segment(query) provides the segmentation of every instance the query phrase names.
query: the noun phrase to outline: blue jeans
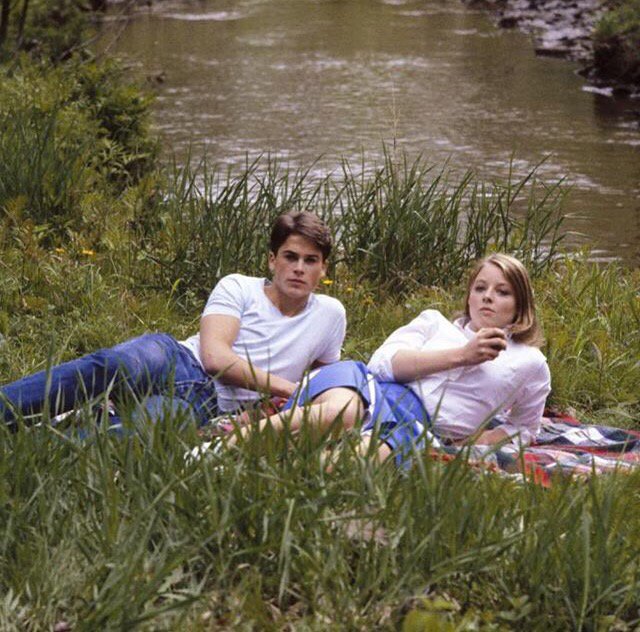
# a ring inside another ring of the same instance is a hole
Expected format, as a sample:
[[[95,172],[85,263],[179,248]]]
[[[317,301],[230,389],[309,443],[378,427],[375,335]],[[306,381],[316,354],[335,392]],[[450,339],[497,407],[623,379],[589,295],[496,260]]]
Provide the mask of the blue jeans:
[[[410,462],[411,451],[416,448],[421,449],[424,444],[425,427],[429,428],[431,420],[421,401],[407,385],[389,381],[383,381],[373,377],[364,362],[347,360],[331,364],[311,372],[308,377],[284,406],[284,410],[312,401],[321,394],[333,388],[349,388],[358,394],[368,416],[364,421],[361,429],[362,433],[377,432],[377,438],[385,443],[394,451],[396,463],[405,468]]]
[[[79,403],[98,397],[107,391],[116,398],[132,394],[144,404],[148,399],[147,416],[159,419],[166,410],[186,409],[200,425],[217,413],[215,389],[213,381],[190,351],[167,334],[146,334],[110,348],[103,349],[23,378],[0,388],[0,418],[10,425],[15,425],[17,417],[41,413],[46,410],[53,416],[76,408]]]

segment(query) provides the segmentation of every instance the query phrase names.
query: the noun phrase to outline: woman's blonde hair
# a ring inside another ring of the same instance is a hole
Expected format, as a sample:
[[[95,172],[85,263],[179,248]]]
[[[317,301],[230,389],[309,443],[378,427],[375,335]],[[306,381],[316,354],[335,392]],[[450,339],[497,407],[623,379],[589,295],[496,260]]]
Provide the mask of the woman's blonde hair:
[[[514,290],[516,306],[516,313],[511,330],[512,340],[540,348],[544,342],[543,334],[537,320],[533,291],[528,273],[525,267],[519,260],[512,256],[500,253],[494,253],[477,261],[470,274],[465,298],[464,313],[466,318],[470,319],[469,306],[469,299],[473,283],[483,267],[488,264],[494,265],[500,269]]]

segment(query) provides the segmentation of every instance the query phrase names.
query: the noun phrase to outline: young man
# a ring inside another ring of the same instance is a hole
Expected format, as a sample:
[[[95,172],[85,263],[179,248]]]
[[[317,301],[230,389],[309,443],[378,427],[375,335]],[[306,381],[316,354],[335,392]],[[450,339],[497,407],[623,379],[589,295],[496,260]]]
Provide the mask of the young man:
[[[0,388],[0,419],[14,426],[18,417],[46,412],[56,415],[75,408],[81,402],[109,391],[111,397],[117,400],[129,392],[139,399],[151,418],[159,417],[170,409],[182,408],[201,425],[220,412],[230,412],[254,404],[263,394],[286,398],[291,395],[306,369],[338,361],[347,323],[344,308],[337,299],[312,293],[326,272],[326,262],[331,250],[331,238],[327,228],[313,213],[286,213],[277,218],[271,232],[269,264],[273,280],[232,274],[220,280],[210,295],[201,319],[200,333],[180,343],[168,334],[148,334],[26,377]]]

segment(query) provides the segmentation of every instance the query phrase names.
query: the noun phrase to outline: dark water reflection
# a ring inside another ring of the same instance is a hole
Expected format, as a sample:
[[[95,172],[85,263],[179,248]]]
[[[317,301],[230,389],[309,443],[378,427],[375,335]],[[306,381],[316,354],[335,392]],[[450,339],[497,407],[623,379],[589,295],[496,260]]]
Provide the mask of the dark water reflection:
[[[168,149],[183,158],[190,144],[196,157],[204,152],[216,163],[238,167],[249,156],[272,152],[295,166],[307,166],[322,155],[316,169],[327,170],[337,165],[341,157],[379,163],[384,142],[440,165],[447,160],[457,173],[471,168],[487,179],[504,176],[513,157],[516,171],[522,175],[547,156],[540,173],[552,180],[567,175],[574,188],[566,204],[572,244],[589,243],[598,258],[620,257],[637,265],[640,261],[640,117],[640,101],[619,101],[590,91],[569,62],[534,57],[528,38],[520,33],[496,30],[481,12],[469,10],[458,0],[205,0],[188,2],[159,2],[125,22],[114,15],[107,25],[109,33],[122,33],[111,50],[129,57],[145,75],[162,76],[154,118]]]

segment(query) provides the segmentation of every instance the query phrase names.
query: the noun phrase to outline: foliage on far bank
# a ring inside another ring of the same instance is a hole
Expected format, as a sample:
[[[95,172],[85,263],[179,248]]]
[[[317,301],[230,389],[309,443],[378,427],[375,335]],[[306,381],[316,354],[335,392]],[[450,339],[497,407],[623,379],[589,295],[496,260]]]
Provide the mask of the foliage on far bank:
[[[597,25],[594,34],[594,62],[598,73],[602,76],[619,83],[640,85],[640,0],[608,0],[606,3],[609,9],[603,16]]]
[[[27,52],[31,57],[58,63],[66,60],[76,53],[84,51],[90,37],[90,6],[77,0],[29,0],[18,2],[11,0],[0,0],[0,59],[6,60],[21,52]]]

